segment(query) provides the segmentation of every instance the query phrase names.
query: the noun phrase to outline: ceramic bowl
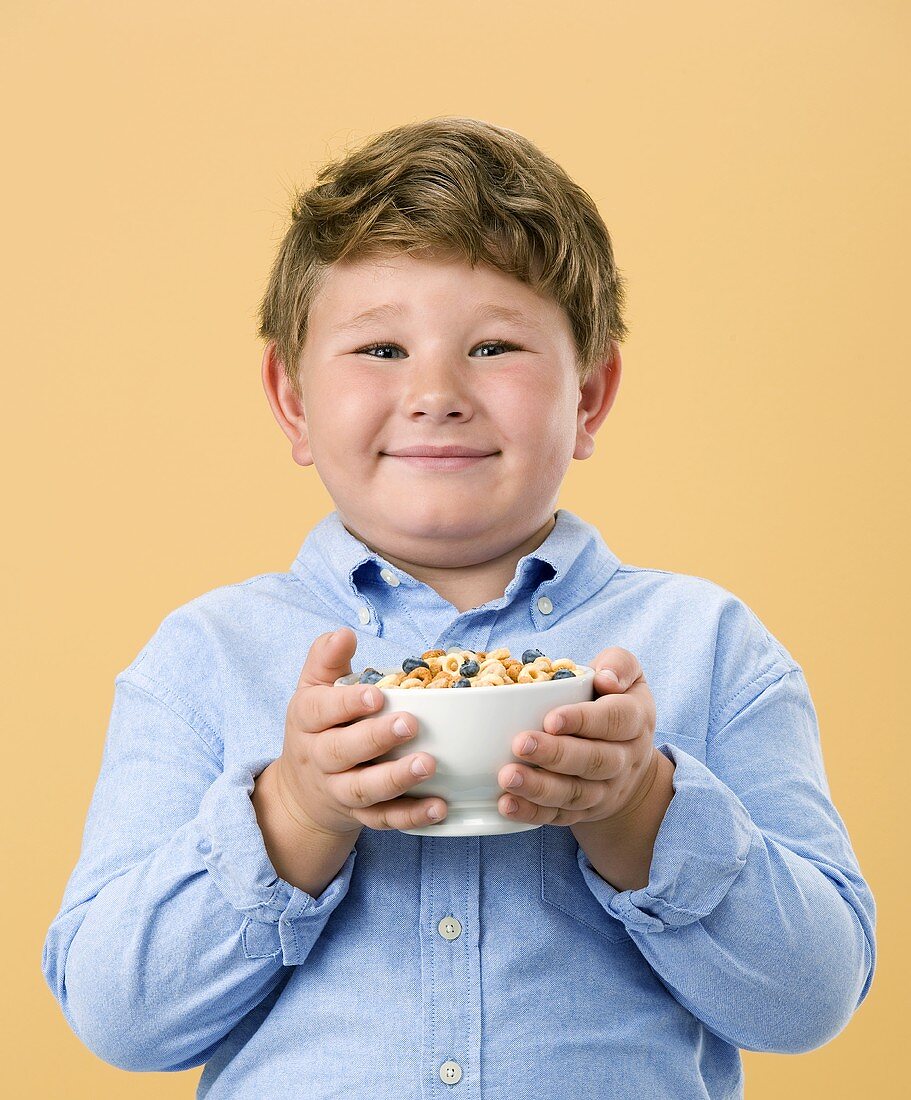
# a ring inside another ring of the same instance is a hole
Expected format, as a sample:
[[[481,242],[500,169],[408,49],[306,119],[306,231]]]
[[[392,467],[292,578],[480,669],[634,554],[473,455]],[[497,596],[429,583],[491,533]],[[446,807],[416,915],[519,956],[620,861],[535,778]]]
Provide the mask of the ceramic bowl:
[[[444,821],[401,831],[422,836],[460,836],[505,834],[539,827],[529,823],[508,821],[496,806],[504,791],[497,783],[497,774],[506,763],[515,762],[533,766],[513,755],[511,745],[518,732],[540,730],[545,716],[557,706],[593,700],[594,696],[594,669],[580,665],[583,675],[519,684],[458,689],[406,689],[383,686],[384,704],[375,714],[404,711],[414,716],[419,726],[415,737],[374,760],[378,763],[423,751],[436,758],[436,773],[409,789],[407,795],[417,797],[440,796],[448,803],[448,813]],[[339,678],[335,684],[347,685],[358,682],[358,673]],[[400,669],[380,671],[383,675]]]

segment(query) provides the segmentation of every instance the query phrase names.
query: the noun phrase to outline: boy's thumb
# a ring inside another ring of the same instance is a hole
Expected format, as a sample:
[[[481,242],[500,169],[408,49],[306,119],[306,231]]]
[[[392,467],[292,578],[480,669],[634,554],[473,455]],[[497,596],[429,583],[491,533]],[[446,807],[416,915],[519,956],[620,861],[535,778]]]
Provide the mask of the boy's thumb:
[[[299,678],[298,687],[331,684],[340,677],[352,673],[350,660],[357,647],[357,637],[352,629],[344,627],[332,632],[318,636],[309,650]]]

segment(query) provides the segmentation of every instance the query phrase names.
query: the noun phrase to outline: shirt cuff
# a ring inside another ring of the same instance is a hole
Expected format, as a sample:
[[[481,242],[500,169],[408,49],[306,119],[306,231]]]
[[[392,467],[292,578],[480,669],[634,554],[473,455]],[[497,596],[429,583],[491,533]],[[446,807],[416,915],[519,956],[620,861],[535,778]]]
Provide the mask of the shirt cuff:
[[[196,820],[198,835],[196,847],[216,886],[232,907],[246,915],[241,929],[244,954],[249,958],[281,957],[285,965],[297,965],[305,960],[332,913],[347,893],[357,850],[352,850],[336,876],[317,898],[279,878],[269,859],[250,796],[257,777],[272,760],[262,760],[227,770],[213,782],[203,797]]]
[[[754,827],[746,808],[733,791],[699,761],[674,745],[664,744],[656,747],[676,765],[673,777],[674,793],[655,841],[648,883],[640,889],[618,891],[600,876],[580,846],[576,857],[582,874],[591,892],[608,913],[620,920],[630,931],[653,932],[684,926],[705,917],[718,906],[745,865]]]

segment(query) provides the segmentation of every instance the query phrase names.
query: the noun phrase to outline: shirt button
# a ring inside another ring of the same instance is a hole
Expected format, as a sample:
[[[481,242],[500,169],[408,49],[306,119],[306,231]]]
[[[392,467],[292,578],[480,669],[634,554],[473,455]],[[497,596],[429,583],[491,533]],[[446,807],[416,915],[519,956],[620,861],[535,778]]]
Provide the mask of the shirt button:
[[[462,1078],[462,1070],[458,1063],[450,1060],[445,1062],[441,1065],[439,1073],[442,1081],[449,1085],[457,1083]]]
[[[442,937],[450,941],[459,937],[463,928],[458,920],[450,915],[440,920],[438,926],[438,930]]]
[[[399,586],[400,582],[399,578],[388,569],[384,568],[381,571],[380,575],[387,584],[393,587]]]
[[[369,623],[370,619],[370,611],[365,607],[361,607],[358,612],[358,616],[361,623],[365,625]]]
[[[550,599],[543,595],[537,602],[537,606],[542,614],[547,615],[553,611],[553,605]]]

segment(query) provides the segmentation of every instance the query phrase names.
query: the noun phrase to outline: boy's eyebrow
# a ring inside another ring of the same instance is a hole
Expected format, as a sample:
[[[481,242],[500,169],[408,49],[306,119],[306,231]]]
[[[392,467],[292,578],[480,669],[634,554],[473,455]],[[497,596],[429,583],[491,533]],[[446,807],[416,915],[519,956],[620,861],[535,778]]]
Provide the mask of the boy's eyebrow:
[[[338,333],[364,327],[372,322],[392,317],[402,317],[406,311],[404,307],[397,303],[387,303],[364,311],[332,328],[332,333]],[[495,303],[481,303],[474,312],[477,318],[483,320],[500,320],[514,322],[538,329],[542,327],[540,323],[520,310]]]

